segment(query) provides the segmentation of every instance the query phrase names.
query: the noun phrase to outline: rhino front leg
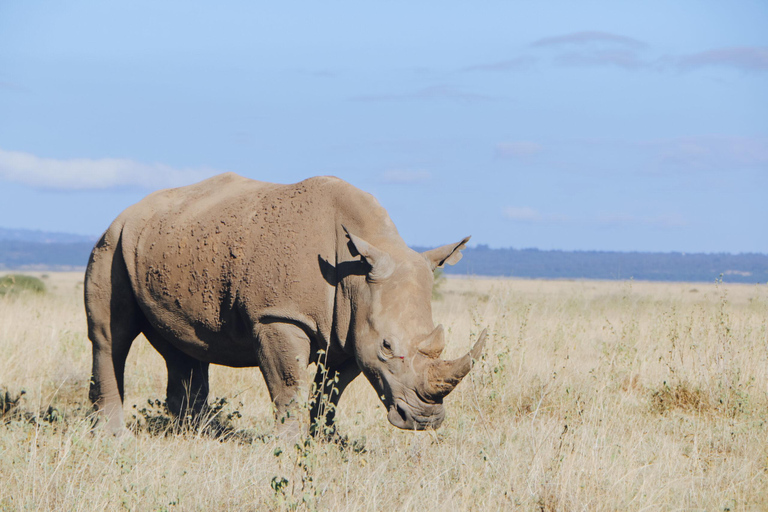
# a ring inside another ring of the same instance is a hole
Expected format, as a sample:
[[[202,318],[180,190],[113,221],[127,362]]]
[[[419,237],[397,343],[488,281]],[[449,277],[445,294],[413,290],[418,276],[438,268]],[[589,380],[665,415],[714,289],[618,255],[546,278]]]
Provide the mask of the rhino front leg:
[[[310,434],[314,436],[322,436],[328,439],[333,439],[337,434],[334,422],[337,406],[341,395],[347,386],[360,374],[361,370],[354,359],[349,359],[339,365],[325,365],[319,364],[315,377],[314,388],[316,394],[310,414]]]
[[[260,325],[258,336],[258,361],[276,411],[277,433],[279,437],[293,439],[301,436],[301,418],[306,417],[302,413],[308,390],[308,379],[306,369],[308,365],[311,343],[305,332],[294,324],[275,322]]]

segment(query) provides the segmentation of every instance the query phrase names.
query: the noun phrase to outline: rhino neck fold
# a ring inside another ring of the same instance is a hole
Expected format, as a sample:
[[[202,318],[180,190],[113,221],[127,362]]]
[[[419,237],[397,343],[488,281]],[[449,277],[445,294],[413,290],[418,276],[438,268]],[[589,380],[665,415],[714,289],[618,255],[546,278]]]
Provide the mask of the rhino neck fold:
[[[362,263],[353,259],[346,246],[346,238],[339,224],[336,229],[336,246],[334,268],[332,273],[335,287],[333,310],[333,317],[332,344],[337,346],[348,355],[354,355],[352,324],[353,307],[352,302],[358,294],[357,290],[364,280],[364,268]]]

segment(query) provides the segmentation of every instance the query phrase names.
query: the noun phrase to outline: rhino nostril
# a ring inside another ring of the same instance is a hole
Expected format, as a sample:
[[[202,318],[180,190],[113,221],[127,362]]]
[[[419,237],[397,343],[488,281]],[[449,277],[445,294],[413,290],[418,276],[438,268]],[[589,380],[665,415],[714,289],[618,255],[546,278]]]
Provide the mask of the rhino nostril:
[[[400,403],[396,403],[396,411],[399,416],[400,416],[404,423],[408,423],[410,419],[406,412],[403,408]]]

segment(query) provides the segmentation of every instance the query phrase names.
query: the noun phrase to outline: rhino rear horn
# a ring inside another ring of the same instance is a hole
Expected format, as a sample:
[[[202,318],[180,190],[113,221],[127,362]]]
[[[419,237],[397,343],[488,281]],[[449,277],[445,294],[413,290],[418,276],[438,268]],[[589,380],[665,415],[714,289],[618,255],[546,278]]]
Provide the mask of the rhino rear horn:
[[[443,325],[438,325],[424,340],[420,342],[417,348],[420,353],[432,358],[438,358],[444,349],[445,345],[445,339]]]
[[[434,361],[429,369],[426,381],[425,394],[433,400],[437,400],[441,399],[450,393],[470,371],[473,365],[474,361],[479,359],[484,347],[487,335],[487,329],[484,329],[475,343],[470,352],[459,358],[449,361]]]
[[[386,252],[381,250],[357,236],[349,232],[346,227],[342,226],[350,242],[351,255],[355,256],[358,254],[370,265],[371,269],[368,273],[368,279],[372,281],[382,280],[390,276],[393,272],[395,268],[395,264],[390,255]]]

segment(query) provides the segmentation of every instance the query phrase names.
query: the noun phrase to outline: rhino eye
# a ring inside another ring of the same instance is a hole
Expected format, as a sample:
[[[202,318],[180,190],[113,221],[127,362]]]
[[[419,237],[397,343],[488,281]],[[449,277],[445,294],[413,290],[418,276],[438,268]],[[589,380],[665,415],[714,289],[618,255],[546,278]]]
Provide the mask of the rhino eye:
[[[393,358],[394,356],[393,346],[393,342],[389,340],[384,339],[381,343],[381,347],[379,353],[379,359],[382,361],[387,361]]]

